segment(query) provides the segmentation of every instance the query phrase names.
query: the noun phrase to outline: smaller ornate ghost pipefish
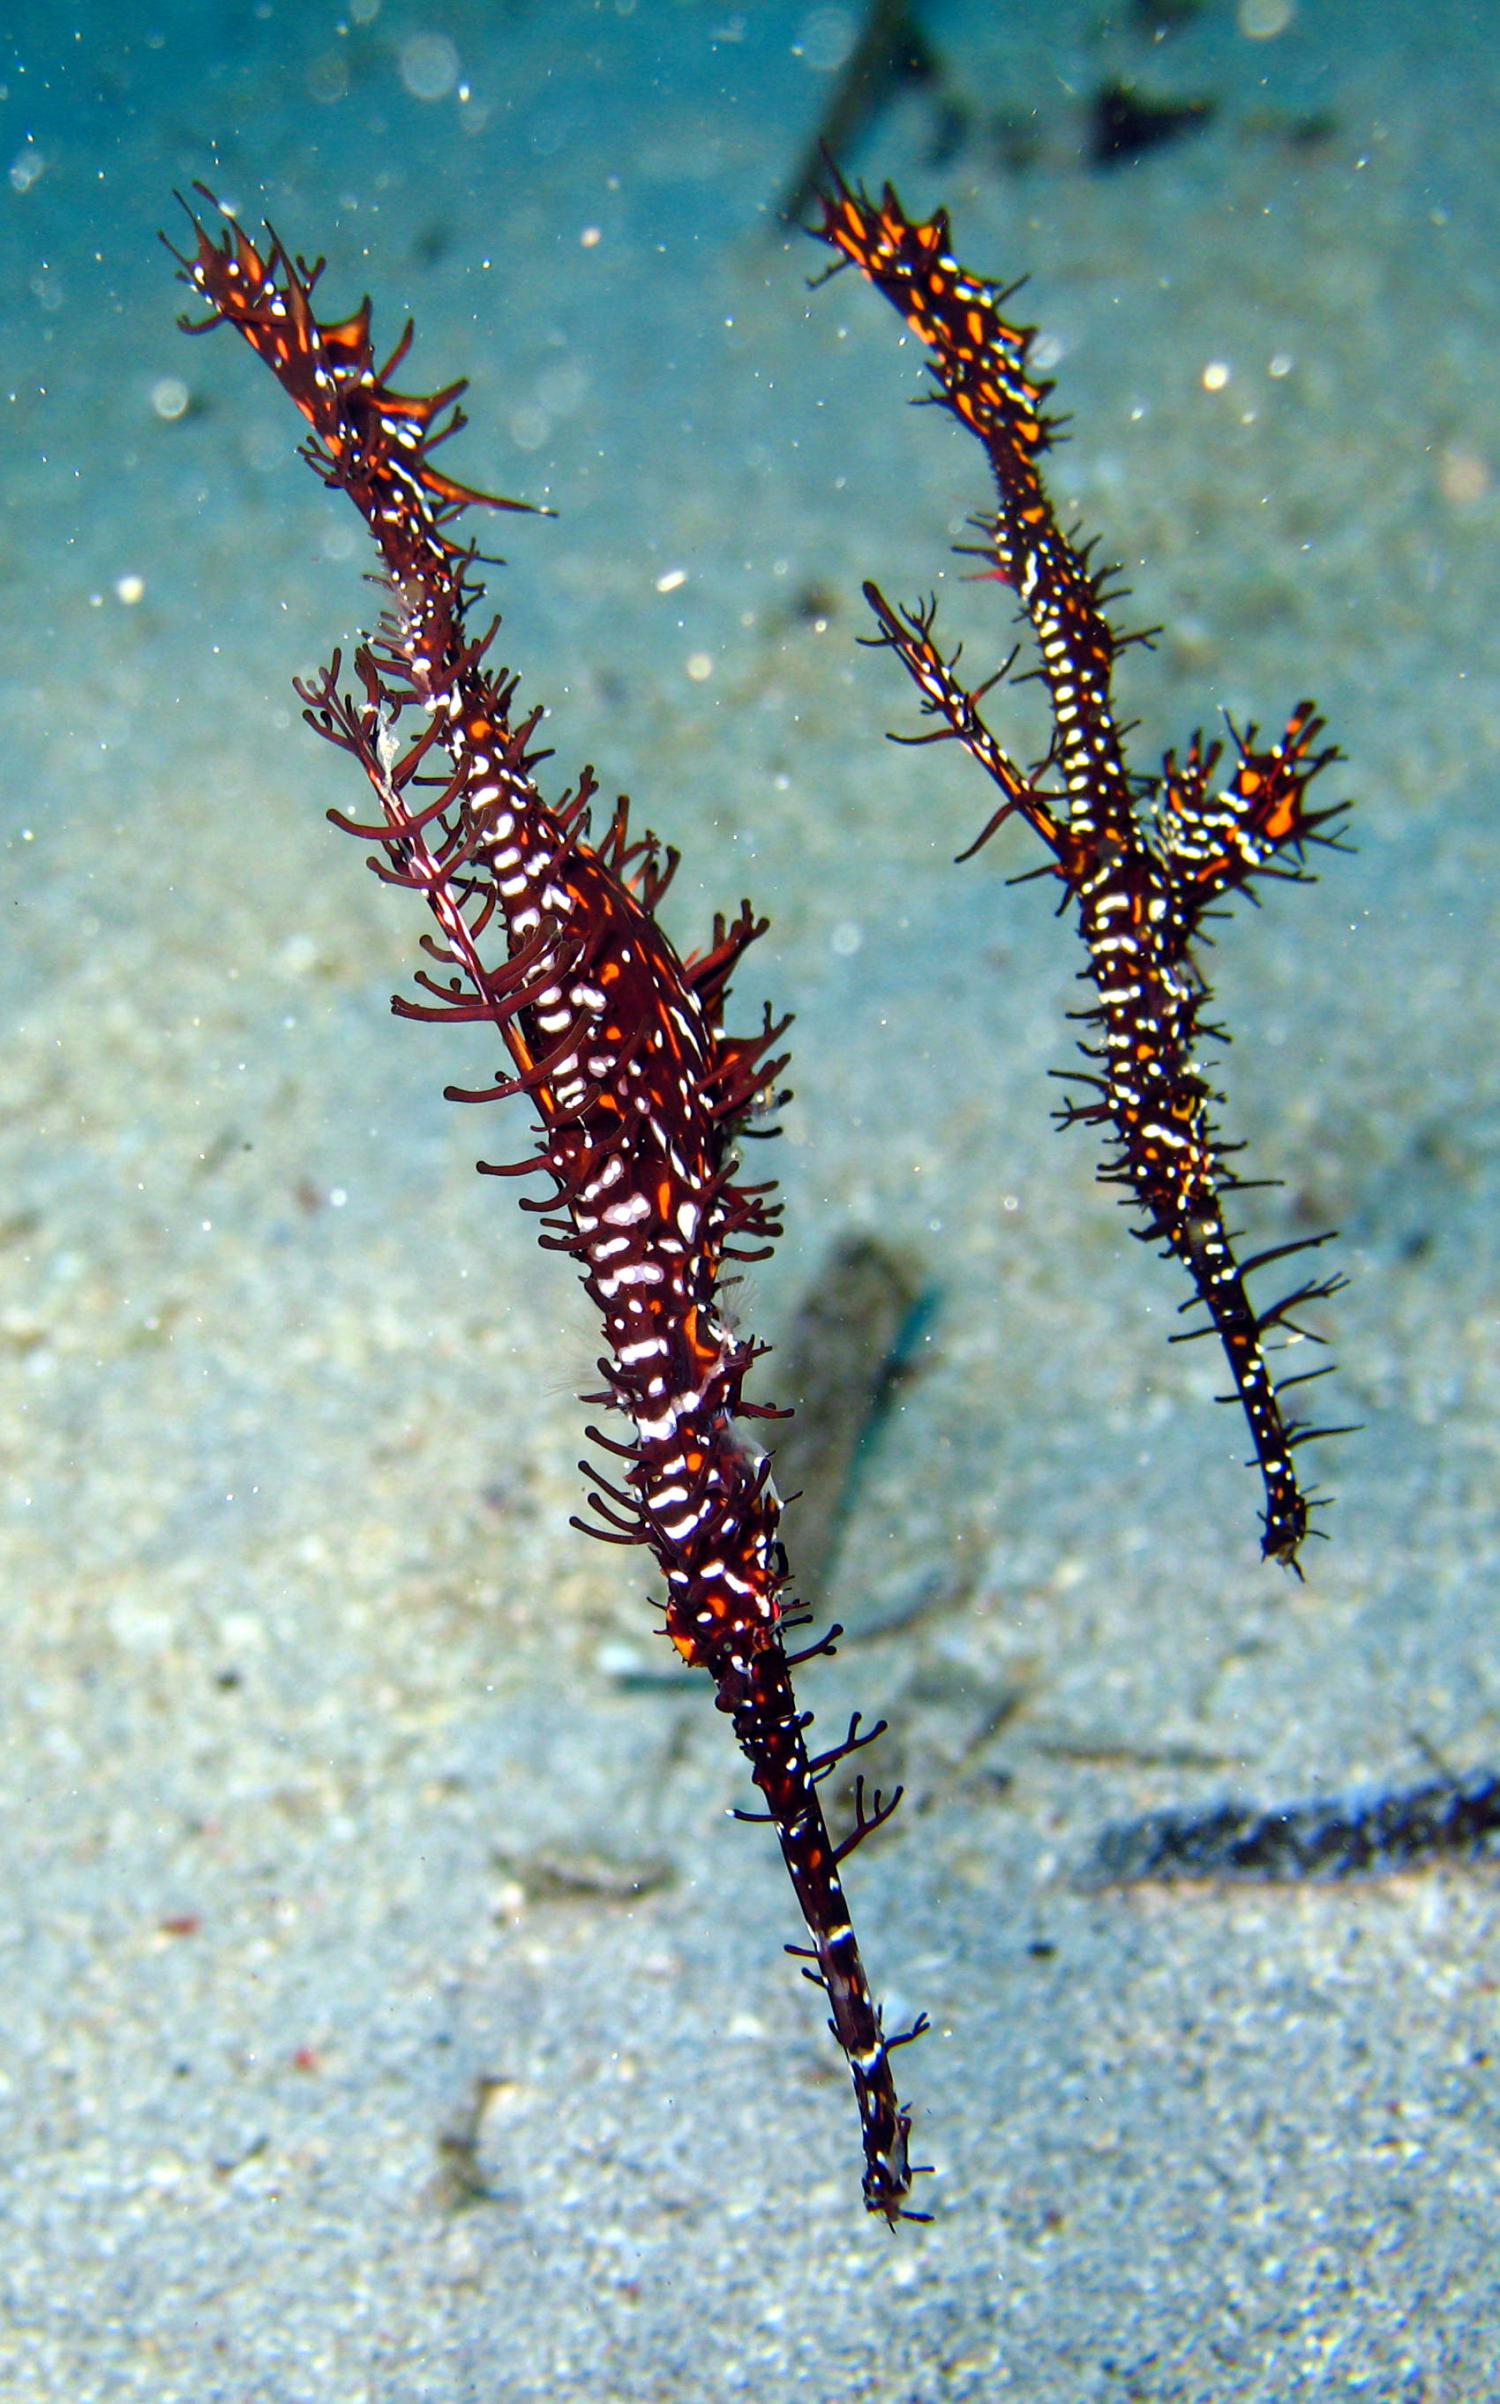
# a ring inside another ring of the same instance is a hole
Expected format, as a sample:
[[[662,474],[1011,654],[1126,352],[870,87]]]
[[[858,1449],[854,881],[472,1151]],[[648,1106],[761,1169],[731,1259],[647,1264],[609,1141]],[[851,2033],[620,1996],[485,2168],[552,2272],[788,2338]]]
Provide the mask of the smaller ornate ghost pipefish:
[[[1264,1308],[1252,1304],[1246,1282],[1259,1268],[1330,1241],[1323,1235],[1277,1245],[1239,1263],[1222,1199],[1250,1182],[1224,1173],[1228,1151],[1210,1123],[1211,1092],[1198,1057],[1199,1038],[1229,1039],[1201,1016],[1210,993],[1192,950],[1214,908],[1260,881],[1307,882],[1305,847],[1343,848],[1330,831],[1350,805],[1311,810],[1307,789],[1338,752],[1317,747],[1322,727],[1310,701],[1297,705],[1280,740],[1260,749],[1254,728],[1230,730],[1235,752],[1228,781],[1213,789],[1222,746],[1195,733],[1181,759],[1169,752],[1159,778],[1130,771],[1112,699],[1113,660],[1125,643],[1106,618],[1108,571],[1094,571],[1059,527],[1037,463],[1052,441],[1044,406],[1052,387],[1034,380],[1027,358],[1034,333],[1002,316],[1011,293],[970,274],[951,256],[948,214],[912,222],[889,185],[878,203],[831,171],[816,235],[841,254],[828,276],[850,263],[894,305],[928,350],[936,400],[980,439],[999,495],[994,513],[974,520],[982,544],[962,548],[1015,593],[1032,629],[1052,707],[1053,737],[1047,757],[1029,772],[1012,762],[978,707],[1011,666],[970,690],[934,641],[934,605],[898,611],[871,582],[864,589],[880,630],[872,641],[893,651],[912,677],[934,732],[904,741],[959,741],[998,788],[1001,801],[963,858],[1018,814],[1051,854],[1045,868],[1076,907],[1096,1002],[1081,1015],[1098,1038],[1081,1046],[1093,1067],[1067,1077],[1085,1091],[1058,1119],[1107,1128],[1115,1146],[1099,1173],[1145,1215],[1137,1234],[1184,1263],[1207,1321],[1173,1341],[1218,1332],[1249,1429],[1266,1496],[1262,1553],[1296,1570],[1317,1498],[1302,1489],[1293,1457],[1302,1445],[1350,1430],[1301,1424],[1283,1414],[1282,1395],[1328,1372],[1325,1367],[1273,1382],[1265,1340],[1273,1334],[1320,1343],[1300,1313],[1342,1289],[1343,1277],[1310,1278]]]
[[[783,1635],[795,1624],[770,1466],[735,1423],[768,1411],[744,1400],[743,1382],[761,1347],[730,1331],[719,1309],[725,1263],[762,1257],[780,1228],[771,1186],[741,1180],[736,1146],[775,1101],[784,1021],[733,1035],[722,1024],[731,971],[763,927],[746,904],[698,956],[680,958],[655,915],[676,857],[630,831],[623,799],[598,840],[591,831],[592,771],[550,806],[536,784],[538,710],[515,717],[516,679],[487,662],[494,631],[470,633],[479,553],[454,530],[470,506],[522,507],[452,481],[432,455],[463,423],[457,383],[429,396],[397,393],[390,383],[412,333],[377,367],[367,301],[350,317],[319,321],[312,300],[322,267],[295,260],[272,233],[261,250],[230,218],[217,242],[190,212],[197,249],[177,256],[183,279],[211,312],[187,330],[233,325],[269,367],[312,431],[302,456],[359,510],[382,555],[390,606],[343,688],[340,657],[301,694],[312,727],[359,763],[379,806],[376,824],[336,823],[379,846],[375,872],[423,897],[436,923],[420,1000],[397,999],[401,1016],[488,1024],[504,1044],[510,1071],[466,1102],[526,1095],[540,1123],[536,1151],[489,1174],[544,1177],[541,1243],[573,1257],[606,1331],[599,1404],[629,1432],[587,1431],[613,1468],[584,1463],[593,1518],[574,1523],[607,1541],[648,1548],[666,1579],[665,1631],[685,1663],[706,1670],[752,1768],[811,1938],[804,1973],[825,1991],[856,2094],[863,2132],[865,2205],[891,2222],[927,2217],[910,2209],[909,2116],[895,2089],[891,2057],[926,2025],[887,2038],[866,1978],[842,1882],[842,1864],[897,1804],[856,1782],[854,1827],[836,1843],[826,1825],[819,1787],[879,1726],[810,1756],[790,1671],[840,1632],[789,1657]]]

